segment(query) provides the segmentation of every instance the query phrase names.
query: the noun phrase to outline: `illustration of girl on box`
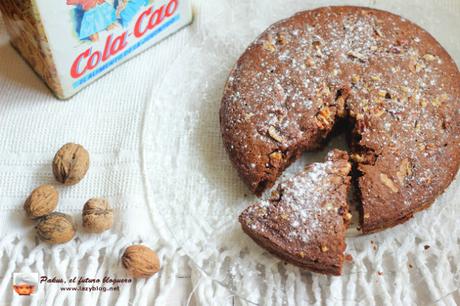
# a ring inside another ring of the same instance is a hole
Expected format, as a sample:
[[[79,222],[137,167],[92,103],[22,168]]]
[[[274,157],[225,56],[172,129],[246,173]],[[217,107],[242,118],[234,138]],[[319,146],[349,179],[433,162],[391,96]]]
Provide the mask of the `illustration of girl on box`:
[[[115,5],[120,24],[124,27],[129,26],[134,18],[138,13],[142,7],[149,5],[149,0],[115,0]]]
[[[99,32],[106,30],[110,30],[115,27],[116,19],[116,11],[113,5],[103,0],[66,0],[68,5],[76,5],[75,13],[75,17],[77,24],[77,32],[80,40],[86,40],[88,39],[94,42],[99,40]]]

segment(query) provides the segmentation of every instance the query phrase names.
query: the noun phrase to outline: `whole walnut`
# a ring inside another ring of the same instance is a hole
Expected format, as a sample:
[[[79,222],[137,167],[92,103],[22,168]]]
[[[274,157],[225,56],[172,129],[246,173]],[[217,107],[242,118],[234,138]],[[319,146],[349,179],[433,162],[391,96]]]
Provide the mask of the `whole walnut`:
[[[84,206],[82,216],[83,223],[83,227],[89,232],[94,233],[100,233],[107,230],[111,228],[113,223],[113,213],[111,209],[107,200],[98,198],[94,198],[87,201]]]
[[[122,257],[122,263],[123,267],[127,270],[130,275],[135,278],[146,278],[151,276],[157,273],[160,268],[160,264],[159,259],[155,252],[149,248],[145,246],[141,245],[132,245],[126,249]]]
[[[42,218],[41,218],[36,228],[38,236],[44,241],[53,244],[59,244],[67,242],[71,240],[75,236],[76,230],[72,218],[68,215],[61,213],[54,212]]]
[[[41,185],[32,191],[32,192],[26,200],[24,204],[24,208],[28,217],[32,219],[39,218],[49,214],[54,211],[57,206],[59,196],[57,190],[53,186],[49,185]]]
[[[81,181],[87,173],[89,166],[89,154],[84,147],[78,144],[68,143],[63,146],[56,154],[53,160],[52,169],[53,167],[53,173],[57,181],[61,182],[65,185],[74,185]]]

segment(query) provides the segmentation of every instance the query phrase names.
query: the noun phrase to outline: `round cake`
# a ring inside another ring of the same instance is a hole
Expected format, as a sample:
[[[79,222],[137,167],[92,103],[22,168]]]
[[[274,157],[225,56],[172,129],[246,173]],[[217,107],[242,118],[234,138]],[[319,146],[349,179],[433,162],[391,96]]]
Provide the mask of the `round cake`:
[[[334,127],[347,126],[352,159],[357,171],[355,176],[360,198],[361,227],[364,233],[374,232],[404,222],[416,212],[428,207],[448,186],[456,175],[460,161],[460,74],[454,61],[436,40],[423,29],[399,16],[387,12],[361,7],[342,6],[338,7],[326,7],[300,13],[272,25],[251,44],[240,58],[231,73],[225,89],[220,112],[221,130],[225,147],[233,164],[251,191],[258,195],[273,185],[282,172],[305,151],[318,149],[324,144]]]

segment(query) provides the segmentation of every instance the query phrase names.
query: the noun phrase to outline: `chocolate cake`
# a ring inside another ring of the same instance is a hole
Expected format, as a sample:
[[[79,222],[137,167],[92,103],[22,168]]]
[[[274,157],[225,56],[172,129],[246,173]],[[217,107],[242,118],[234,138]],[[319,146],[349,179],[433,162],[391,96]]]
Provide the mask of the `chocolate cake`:
[[[337,150],[330,152],[325,163],[313,163],[300,173],[280,184],[270,199],[255,204],[246,209],[240,216],[240,221],[245,232],[261,246],[282,259],[298,266],[322,273],[340,275],[344,258],[345,242],[345,234],[351,215],[348,210],[347,195],[350,183],[349,173],[352,165],[348,162],[348,153]]]
[[[349,121],[351,127],[349,133],[351,155],[358,171],[357,183],[360,194],[361,226],[364,233],[374,232],[404,222],[416,212],[429,206],[448,186],[456,175],[460,161],[460,74],[454,61],[431,35],[413,23],[397,15],[369,8],[345,6],[341,7],[326,7],[298,13],[292,17],[272,25],[251,44],[240,58],[231,73],[226,86],[220,112],[221,128],[225,147],[233,164],[250,189],[258,195],[273,184],[285,169],[305,151],[320,148],[338,121]]]

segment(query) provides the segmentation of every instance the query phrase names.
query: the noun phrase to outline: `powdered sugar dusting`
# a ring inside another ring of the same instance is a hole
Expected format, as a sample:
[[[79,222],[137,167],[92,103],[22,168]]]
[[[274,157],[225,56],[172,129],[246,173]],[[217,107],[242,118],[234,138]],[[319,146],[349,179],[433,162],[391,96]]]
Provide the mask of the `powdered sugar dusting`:
[[[329,213],[324,205],[324,198],[327,197],[328,190],[324,190],[327,185],[325,181],[328,175],[327,170],[331,165],[329,161],[325,163],[314,163],[310,171],[304,175],[300,175],[289,181],[289,186],[283,191],[283,203],[286,207],[282,209],[289,215],[289,221],[292,228],[289,234],[289,238],[298,238],[304,242],[308,242],[315,232],[320,229],[323,216],[324,213]],[[286,187],[286,184],[281,184],[281,188]]]
[[[222,126],[224,134],[231,135],[231,141],[251,145],[238,147],[231,153],[241,156],[253,156],[255,149],[262,162],[254,167],[254,171],[276,175],[282,171],[285,163],[271,163],[269,156],[273,151],[290,152],[288,148],[308,149],[314,147],[308,140],[316,141],[329,133],[340,112],[337,98],[345,92],[346,115],[356,122],[355,132],[360,138],[353,149],[357,152],[356,161],[370,166],[379,165],[385,170],[386,183],[381,182],[377,173],[373,184],[393,186],[386,191],[398,194],[391,206],[415,207],[432,200],[433,195],[443,190],[452,180],[451,159],[458,165],[458,149],[460,142],[460,106],[459,75],[455,65],[439,44],[421,29],[397,16],[364,9],[345,9],[341,11],[330,8],[300,13],[289,19],[274,24],[251,45],[236,66],[228,83],[223,104],[228,116]],[[253,160],[242,158],[238,162],[245,163],[244,170]],[[372,195],[371,189],[362,192]]]
[[[303,172],[279,184],[277,192],[271,199],[262,201],[249,207],[242,215],[244,221],[253,232],[271,234],[274,230],[279,239],[290,242],[299,242],[305,245],[321,241],[321,237],[326,237],[337,224],[343,227],[343,207],[346,196],[346,188],[342,188],[342,192],[337,191],[337,178],[339,182],[339,186],[345,184],[337,174],[337,162],[330,160],[323,163],[313,163]],[[338,192],[338,196],[344,198],[338,200],[336,192]],[[347,162],[341,160],[342,164]]]

